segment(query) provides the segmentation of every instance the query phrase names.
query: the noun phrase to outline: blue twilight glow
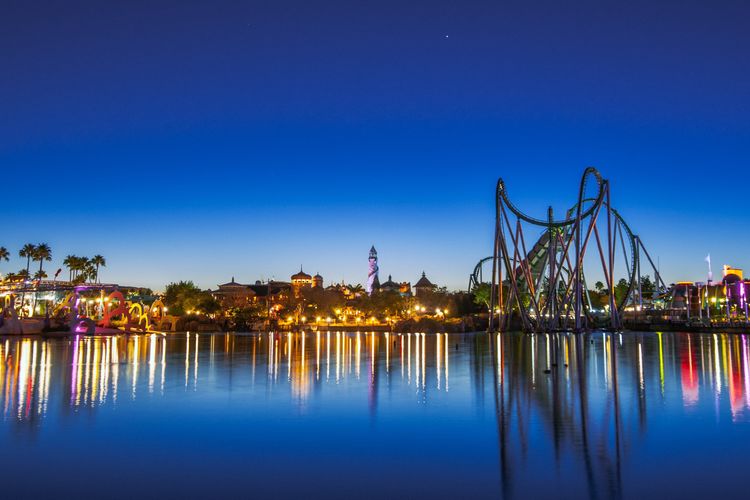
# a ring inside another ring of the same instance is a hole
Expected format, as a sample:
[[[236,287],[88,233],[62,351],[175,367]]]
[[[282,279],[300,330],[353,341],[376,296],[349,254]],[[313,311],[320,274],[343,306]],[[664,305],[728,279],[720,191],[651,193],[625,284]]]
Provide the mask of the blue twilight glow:
[[[192,279],[206,288],[228,280],[287,279],[300,266],[331,281],[366,282],[368,248],[377,246],[381,271],[397,280],[416,281],[423,269],[435,283],[463,289],[476,260],[490,254],[494,182],[503,175],[515,202],[542,217],[551,202],[559,212],[572,201],[583,167],[595,164],[612,182],[614,204],[660,261],[665,280],[705,279],[705,255],[710,252],[717,263],[749,267],[746,213],[750,99],[746,2],[519,2],[300,2],[164,2],[124,6],[109,2],[15,3],[3,7],[0,151],[6,205],[1,244],[15,253],[23,243],[45,241],[52,246],[55,269],[66,254],[107,256],[103,279],[160,288],[171,280]],[[21,262],[0,263],[0,272],[19,270]]]

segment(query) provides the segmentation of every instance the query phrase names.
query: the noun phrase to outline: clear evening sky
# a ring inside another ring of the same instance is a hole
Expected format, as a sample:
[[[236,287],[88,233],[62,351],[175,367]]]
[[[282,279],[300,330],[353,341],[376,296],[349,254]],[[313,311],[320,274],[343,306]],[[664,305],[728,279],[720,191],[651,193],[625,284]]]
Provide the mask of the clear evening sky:
[[[717,274],[721,263],[750,267],[747,209],[750,120],[750,3],[738,1],[607,1],[579,2],[425,1],[278,1],[262,2],[3,2],[0,24],[0,152],[4,205],[0,243],[15,255],[0,271],[16,271],[25,265],[16,255],[21,244],[47,242],[53,248],[53,272],[67,254],[106,256],[103,280],[162,288],[171,280],[190,279],[207,288],[229,280],[286,279],[302,265],[308,273],[320,272],[327,281],[365,282],[368,250],[374,243],[380,254],[381,279],[416,281],[423,270],[438,284],[462,290],[476,261],[491,252],[494,181],[502,175],[517,205],[543,218],[548,203],[561,211],[573,202],[583,167],[594,164],[612,182],[614,204],[659,260],[666,280],[705,279],[705,255],[711,252]]]

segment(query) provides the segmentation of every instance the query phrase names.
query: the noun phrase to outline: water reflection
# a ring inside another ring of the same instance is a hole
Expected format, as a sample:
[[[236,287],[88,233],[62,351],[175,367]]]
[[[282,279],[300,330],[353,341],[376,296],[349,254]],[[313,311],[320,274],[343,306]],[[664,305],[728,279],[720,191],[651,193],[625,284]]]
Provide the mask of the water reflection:
[[[703,334],[593,334],[589,335],[451,334],[415,334],[312,332],[304,333],[267,333],[255,335],[205,334],[80,337],[67,339],[7,338],[0,341],[0,400],[5,424],[40,427],[50,412],[74,414],[85,407],[95,414],[102,407],[173,395],[180,392],[236,392],[251,401],[260,397],[254,388],[261,388],[265,398],[282,395],[304,416],[312,399],[356,405],[360,393],[372,423],[381,413],[411,415],[414,408],[429,407],[422,419],[451,419],[450,405],[474,408],[477,425],[490,417],[497,432],[481,431],[480,440],[495,440],[498,491],[506,498],[528,495],[529,487],[541,495],[553,494],[558,487],[590,498],[632,496],[627,480],[639,475],[639,455],[660,437],[648,427],[663,429],[670,418],[677,427],[693,413],[723,426],[747,424],[750,407],[750,347],[745,335]],[[557,470],[549,490],[537,480],[540,470]],[[700,442],[701,434],[690,436]]]

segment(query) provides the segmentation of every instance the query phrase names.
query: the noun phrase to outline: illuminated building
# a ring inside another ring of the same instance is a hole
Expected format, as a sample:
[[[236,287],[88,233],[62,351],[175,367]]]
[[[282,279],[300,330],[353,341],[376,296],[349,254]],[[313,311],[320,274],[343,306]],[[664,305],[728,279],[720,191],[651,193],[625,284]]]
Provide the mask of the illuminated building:
[[[366,288],[366,292],[370,295],[374,292],[378,290],[380,286],[378,275],[379,270],[377,252],[374,246],[372,246],[369,253],[368,262],[368,275]]]
[[[291,276],[291,284],[294,291],[295,295],[299,295],[300,290],[303,288],[311,288],[313,285],[313,280],[312,276],[308,274],[303,271],[301,266],[299,272]]]
[[[323,278],[318,272],[312,279],[312,287],[315,288],[323,288]]]
[[[428,280],[424,271],[421,277],[415,284],[413,288],[414,290],[414,295],[418,296],[427,292],[432,292],[438,287]]]
[[[234,277],[232,277],[231,281],[227,283],[219,285],[216,291],[211,292],[214,298],[221,303],[222,307],[241,307],[253,301],[256,295],[256,293],[247,285],[236,282]]]

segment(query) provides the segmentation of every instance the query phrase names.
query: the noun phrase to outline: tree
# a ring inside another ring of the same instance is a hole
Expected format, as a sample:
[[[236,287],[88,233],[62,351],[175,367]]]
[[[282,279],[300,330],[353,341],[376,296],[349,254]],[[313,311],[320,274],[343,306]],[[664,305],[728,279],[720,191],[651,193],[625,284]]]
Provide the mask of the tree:
[[[191,281],[179,281],[181,282],[168,284],[165,291],[165,303],[169,308],[171,313],[179,316],[191,311],[197,310],[208,313],[213,313],[219,310],[219,305],[208,292],[204,292]]]
[[[36,280],[40,280],[48,277],[46,271],[40,270],[38,270],[34,275],[34,279]]]
[[[644,275],[641,280],[641,291],[644,296],[651,295],[655,292],[656,288],[655,284],[650,279],[649,275]]]
[[[629,287],[628,281],[624,279],[620,279],[615,287],[615,291],[614,291],[616,303],[620,304],[624,299],[626,294],[627,294]]]
[[[36,246],[32,244],[28,243],[22,247],[22,248],[19,252],[19,257],[24,258],[24,256],[27,260],[26,271],[27,276],[30,271],[30,264],[31,260],[34,256],[36,251]]]
[[[0,261],[5,260],[6,262],[9,261],[9,253],[6,247],[0,247]]]
[[[40,262],[39,271],[40,275],[43,271],[43,261],[51,261],[51,249],[49,245],[45,243],[41,243],[36,246],[34,251],[32,255],[32,260]]]
[[[102,267],[106,267],[106,262],[105,258],[101,255],[96,254],[91,260],[91,264],[95,266],[94,281],[99,282],[99,270],[100,266]]]
[[[604,293],[604,285],[601,281],[597,281],[594,286],[597,293],[601,295],[602,294]]]
[[[474,303],[485,307],[489,312],[491,300],[491,285],[487,283],[480,283],[476,285],[472,291],[474,298]]]
[[[26,269],[22,269],[15,275],[19,278],[20,278],[25,281],[26,280],[28,280],[30,276],[30,272]]]
[[[67,255],[63,261],[63,265],[68,268],[69,272],[69,281],[73,281],[73,268],[74,268],[77,257],[73,255]]]

